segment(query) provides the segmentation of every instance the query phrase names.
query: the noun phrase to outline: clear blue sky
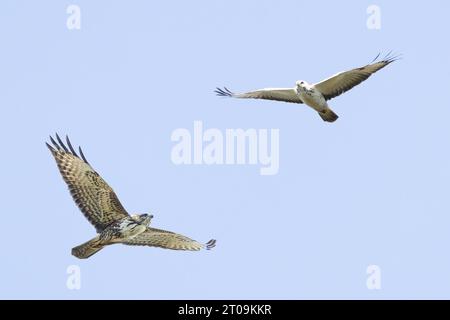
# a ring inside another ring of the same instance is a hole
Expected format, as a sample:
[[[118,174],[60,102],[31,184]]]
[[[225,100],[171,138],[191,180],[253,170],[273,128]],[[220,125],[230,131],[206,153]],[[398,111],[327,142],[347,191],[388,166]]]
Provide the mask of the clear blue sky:
[[[449,193],[450,169],[449,82],[448,1],[428,1],[426,6],[404,1],[228,1],[161,1],[11,1],[0,2],[0,136],[2,152],[0,178],[1,241],[0,298],[135,298],[139,299],[286,298],[450,298],[450,218]],[[44,143],[53,132],[70,135],[73,143],[82,146],[91,164],[110,183],[129,212],[153,212],[155,226],[183,233],[203,242],[216,237],[218,246],[212,251],[180,252],[151,248],[111,246],[86,261],[71,257],[70,249],[94,236],[94,231],[75,206]],[[201,120],[206,128],[275,128],[280,130],[280,167],[277,176],[261,176],[255,166],[175,166],[170,159],[172,131],[178,128],[192,129],[194,120]],[[340,117],[334,124],[323,123],[316,113],[304,106],[265,101],[220,99],[213,94],[214,87],[225,85],[237,91],[276,86],[292,86],[300,78],[314,83],[332,74],[370,62],[378,52],[401,52],[405,58],[387,67],[350,92],[329,103]],[[73,3],[81,7],[81,30],[66,29],[66,7]],[[381,8],[381,30],[368,30],[366,8],[373,3]],[[370,264],[381,267],[381,290],[368,290],[366,269]],[[81,267],[81,290],[69,290],[66,286],[68,265]]]

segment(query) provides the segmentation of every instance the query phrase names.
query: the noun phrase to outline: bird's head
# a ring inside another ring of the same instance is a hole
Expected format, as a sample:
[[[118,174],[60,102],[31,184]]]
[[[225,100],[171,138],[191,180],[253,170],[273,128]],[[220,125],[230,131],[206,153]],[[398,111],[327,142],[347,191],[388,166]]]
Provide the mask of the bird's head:
[[[138,223],[146,226],[150,225],[151,220],[153,217],[153,215],[149,214],[137,214],[130,216]]]
[[[301,90],[307,88],[305,87],[309,85],[308,84],[307,82],[303,80],[300,80],[296,82],[296,86],[297,90]]]

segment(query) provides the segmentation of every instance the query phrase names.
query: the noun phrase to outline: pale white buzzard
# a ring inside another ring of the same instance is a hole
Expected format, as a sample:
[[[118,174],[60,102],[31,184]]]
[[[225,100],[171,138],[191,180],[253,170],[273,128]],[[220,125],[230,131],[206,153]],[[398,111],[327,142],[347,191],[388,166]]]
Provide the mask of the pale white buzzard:
[[[239,98],[247,98],[273,100],[301,104],[303,103],[316,110],[323,120],[329,122],[333,122],[338,119],[338,115],[333,112],[329,107],[327,101],[344,93],[367,79],[374,73],[400,58],[398,56],[393,57],[389,54],[379,61],[376,61],[379,55],[369,64],[365,66],[347,71],[338,73],[316,84],[310,84],[305,81],[297,81],[295,88],[268,88],[242,93],[234,93],[227,89],[216,88],[215,92],[220,96]]]

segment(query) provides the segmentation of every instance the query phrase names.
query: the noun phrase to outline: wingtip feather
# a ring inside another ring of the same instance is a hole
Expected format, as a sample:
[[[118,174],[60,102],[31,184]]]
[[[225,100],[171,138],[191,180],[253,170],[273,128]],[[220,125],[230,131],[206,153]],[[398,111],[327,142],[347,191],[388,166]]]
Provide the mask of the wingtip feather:
[[[377,55],[372,61],[370,64],[383,63],[386,65],[390,64],[394,62],[403,58],[403,55],[401,54],[393,54],[393,52],[395,51],[391,50],[381,58],[379,57],[383,54],[381,52],[377,54]]]
[[[65,152],[69,153],[69,151],[65,145],[62,140],[57,133],[55,133],[57,140],[59,144],[63,149]]]
[[[51,142],[56,150],[60,150],[61,148],[51,135],[50,134],[49,138]]]
[[[206,244],[206,249],[209,250],[210,250],[216,246],[216,240],[214,239],[209,240]]]
[[[81,158],[86,164],[90,164],[89,163],[84,155],[82,150],[81,147],[78,148],[80,156],[78,154],[70,141],[70,140],[67,134],[66,137],[66,141],[68,148],[66,146],[62,140],[56,132],[55,134],[57,142],[51,135],[49,136],[50,142],[54,145],[52,146],[46,142],[46,144],[49,149],[52,153],[59,151],[64,150],[64,152],[71,154],[76,157]]]
[[[46,142],[45,143],[49,150],[53,153],[55,152],[55,150],[51,145]]]
[[[387,65],[396,61],[402,59],[402,54],[393,54],[393,50],[390,50],[383,58],[380,62],[384,62]]]
[[[79,147],[79,152],[82,158],[85,163],[90,165],[85,156],[84,155],[84,154],[80,146]]]
[[[227,88],[228,87],[221,88],[217,87],[215,91],[213,92],[215,92],[217,96],[229,97],[233,97],[234,93]]]
[[[72,145],[68,136],[67,134],[66,137],[66,142],[70,150],[70,151],[72,154],[73,155],[79,158],[79,157]]]

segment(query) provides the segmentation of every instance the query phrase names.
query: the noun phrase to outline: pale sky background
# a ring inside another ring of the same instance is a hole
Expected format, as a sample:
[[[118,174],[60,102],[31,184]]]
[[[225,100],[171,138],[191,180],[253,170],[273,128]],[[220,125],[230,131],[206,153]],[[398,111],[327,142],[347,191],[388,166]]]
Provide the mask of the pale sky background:
[[[450,298],[450,182],[450,134],[448,13],[450,9],[449,1],[428,1],[426,6],[403,1],[229,1],[24,1],[10,0],[0,2],[0,135],[2,152],[0,180],[1,239],[0,298],[108,299],[170,299],[435,298]],[[74,145],[82,145],[88,160],[115,190],[128,211],[154,213],[153,225],[187,235],[202,242],[216,237],[218,246],[212,251],[182,252],[140,247],[111,246],[85,261],[71,256],[70,249],[93,237],[96,233],[75,206],[44,143],[52,133],[69,134]],[[206,128],[275,128],[280,130],[280,168],[277,176],[261,176],[256,166],[175,166],[170,160],[172,130],[192,127],[195,120],[202,120]],[[379,53],[394,50],[405,58],[384,69],[353,90],[329,103],[340,117],[334,124],[324,123],[315,112],[305,106],[266,101],[231,100],[215,97],[213,88],[224,85],[236,91],[276,86],[292,86],[299,79],[315,82],[343,70],[364,65]],[[81,30],[66,29],[66,7],[72,3],[81,6]],[[377,264],[381,269],[381,290],[366,289],[366,267]],[[368,30],[366,8],[373,3],[381,6],[381,30]],[[66,268],[72,264],[81,267],[81,290],[68,290]]]

